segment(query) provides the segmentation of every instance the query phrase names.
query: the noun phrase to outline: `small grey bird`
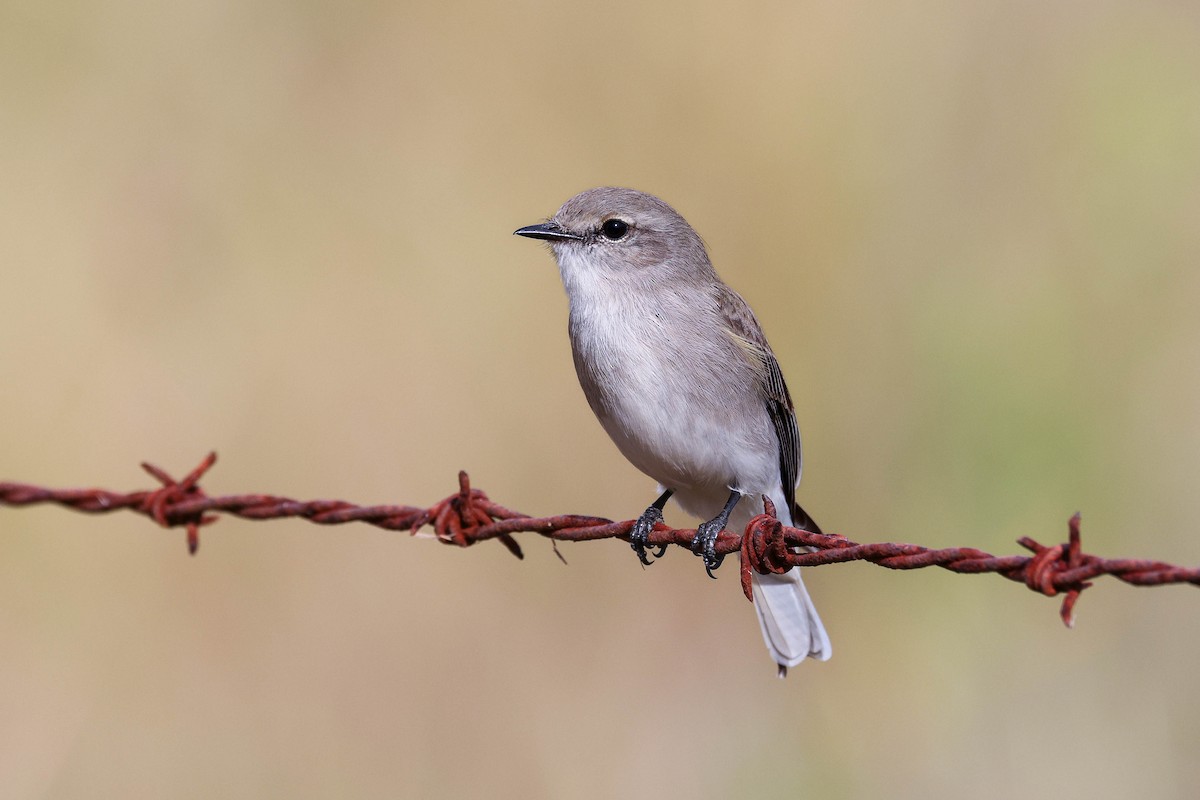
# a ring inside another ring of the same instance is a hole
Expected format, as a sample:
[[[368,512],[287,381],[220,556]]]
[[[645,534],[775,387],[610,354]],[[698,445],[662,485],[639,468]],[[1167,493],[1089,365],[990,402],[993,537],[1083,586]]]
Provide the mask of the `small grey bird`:
[[[521,228],[514,234],[550,242],[569,301],[569,333],[578,378],[593,412],[625,458],[659,483],[661,495],[639,518],[630,539],[643,564],[647,564],[646,539],[671,496],[686,511],[703,520],[692,548],[710,572],[721,564],[713,545],[723,527],[739,532],[763,509],[762,494],[770,497],[782,522],[819,533],[819,528],[794,500],[801,469],[800,439],[790,396],[773,352],[746,301],[717,277],[701,238],[676,211],[660,199],[630,188],[595,188],[569,199],[548,222]],[[765,641],[781,675],[809,656],[825,661],[831,654],[830,640],[795,568],[782,575],[753,575],[754,602]]]

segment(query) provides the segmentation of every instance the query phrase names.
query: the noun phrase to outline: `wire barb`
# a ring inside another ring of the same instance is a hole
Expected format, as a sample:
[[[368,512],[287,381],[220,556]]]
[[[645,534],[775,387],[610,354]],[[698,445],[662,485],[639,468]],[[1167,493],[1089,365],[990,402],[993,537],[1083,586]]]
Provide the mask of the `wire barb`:
[[[464,547],[496,538],[519,560],[524,554],[513,533],[536,533],[552,540],[555,554],[563,561],[556,542],[618,538],[628,541],[635,522],[572,514],[536,518],[505,508],[471,485],[466,471],[458,473],[458,491],[429,508],[390,505],[361,507],[344,501],[302,501],[262,494],[209,497],[199,484],[217,460],[212,452],[179,482],[156,466],[144,462],[141,467],[161,484],[157,489],[123,494],[100,489],[55,490],[13,482],[0,482],[0,505],[17,507],[48,503],[87,513],[103,513],[125,509],[148,516],[164,528],[184,526],[189,554],[197,553],[200,527],[215,522],[220,512],[250,520],[298,517],[322,525],[362,522],[388,530],[416,532],[428,525],[439,542]],[[838,535],[813,533],[781,524],[769,499],[764,497],[765,512],[753,518],[741,535],[722,530],[713,546],[717,555],[741,554],[740,584],[750,600],[752,570],[764,574],[785,572],[789,569],[864,560],[890,569],[905,570],[935,566],[962,574],[995,573],[1046,596],[1064,595],[1059,615],[1068,627],[1073,626],[1075,606],[1082,591],[1092,585],[1092,579],[1106,574],[1136,587],[1186,583],[1200,586],[1200,570],[1140,559],[1105,559],[1082,552],[1080,513],[1070,517],[1067,543],[1047,547],[1026,536],[1017,541],[1033,555],[995,556],[974,548],[932,549],[905,543],[860,544]],[[647,546],[692,548],[696,529],[674,529],[658,522],[648,536]]]

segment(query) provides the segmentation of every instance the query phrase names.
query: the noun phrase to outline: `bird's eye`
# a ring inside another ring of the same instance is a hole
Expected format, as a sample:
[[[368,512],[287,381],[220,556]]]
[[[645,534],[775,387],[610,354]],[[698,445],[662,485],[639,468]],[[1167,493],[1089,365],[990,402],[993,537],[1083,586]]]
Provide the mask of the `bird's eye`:
[[[615,241],[624,237],[628,230],[628,224],[622,220],[617,218],[612,218],[605,221],[601,227],[601,232],[607,239]]]

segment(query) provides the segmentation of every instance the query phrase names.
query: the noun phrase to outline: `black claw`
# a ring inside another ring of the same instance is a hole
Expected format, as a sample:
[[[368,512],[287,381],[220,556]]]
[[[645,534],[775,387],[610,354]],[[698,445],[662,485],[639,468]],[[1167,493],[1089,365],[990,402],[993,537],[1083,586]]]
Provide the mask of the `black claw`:
[[[722,555],[712,554],[711,559],[707,554],[705,557],[705,567],[707,575],[715,581],[716,577],[713,573],[713,571],[719,569],[719,568],[723,562],[724,556]]]
[[[718,518],[701,524],[697,529],[697,533],[692,546],[693,553],[702,558],[704,562],[706,571],[710,578],[715,578],[712,571],[719,568],[725,556],[716,553],[715,546],[717,538],[723,527],[723,520]]]
[[[631,546],[644,566],[650,566],[652,562],[648,556],[646,549],[648,537],[656,524],[663,521],[663,514],[661,509],[652,504],[636,521],[630,535],[630,542]],[[667,546],[662,544],[654,558],[661,558],[665,553]]]
[[[663,508],[674,492],[670,489],[666,489],[660,496],[639,518],[635,523],[630,535],[630,544],[643,566],[648,566],[653,562],[647,557],[646,547],[649,536],[656,524],[664,521]],[[656,559],[661,558],[665,555],[668,545],[663,543],[654,555]]]
[[[704,561],[706,572],[710,578],[716,579],[713,571],[720,567],[724,559],[724,555],[717,553],[715,547],[718,536],[724,528],[733,509],[740,497],[739,493],[735,491],[730,496],[722,512],[713,519],[699,525],[691,548],[694,554],[701,557]]]

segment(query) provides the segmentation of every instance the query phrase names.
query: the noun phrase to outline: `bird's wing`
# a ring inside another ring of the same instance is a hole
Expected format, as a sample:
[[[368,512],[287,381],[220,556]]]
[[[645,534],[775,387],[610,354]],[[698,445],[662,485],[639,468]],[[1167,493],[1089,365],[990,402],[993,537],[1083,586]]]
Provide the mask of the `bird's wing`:
[[[795,489],[800,477],[802,465],[800,436],[790,395],[778,363],[755,317],[743,298],[727,286],[721,285],[718,296],[719,309],[724,319],[727,332],[742,351],[760,378],[765,403],[778,440],[782,490],[791,512],[797,508],[795,501]],[[801,525],[801,520],[793,520],[793,524]]]

